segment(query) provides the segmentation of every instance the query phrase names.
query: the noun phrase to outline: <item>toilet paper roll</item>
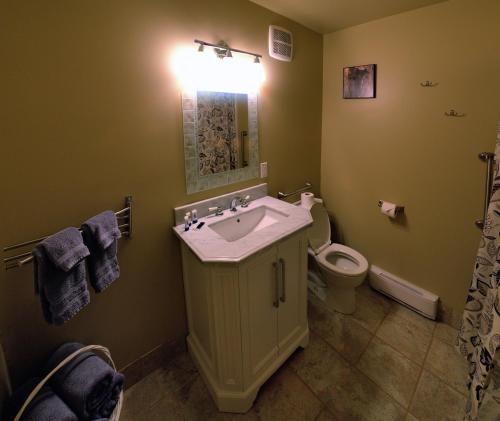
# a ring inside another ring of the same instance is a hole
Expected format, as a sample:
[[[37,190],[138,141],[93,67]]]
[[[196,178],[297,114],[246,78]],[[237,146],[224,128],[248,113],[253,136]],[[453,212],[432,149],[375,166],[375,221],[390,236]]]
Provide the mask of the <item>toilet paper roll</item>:
[[[393,203],[383,201],[381,206],[380,209],[381,209],[381,213],[389,217],[394,219],[396,216],[396,209],[397,205]]]
[[[305,192],[301,194],[301,206],[309,210],[310,210],[313,205],[315,202],[314,194],[310,192]]]

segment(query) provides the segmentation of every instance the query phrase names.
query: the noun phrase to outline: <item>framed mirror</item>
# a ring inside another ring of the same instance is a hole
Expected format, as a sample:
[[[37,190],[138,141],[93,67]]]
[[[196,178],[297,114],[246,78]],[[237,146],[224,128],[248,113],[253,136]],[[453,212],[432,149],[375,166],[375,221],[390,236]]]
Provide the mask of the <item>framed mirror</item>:
[[[249,179],[258,177],[258,127],[257,94],[252,92],[247,94],[207,91],[198,91],[191,94],[184,91],[182,99],[185,165],[187,193],[193,193]]]

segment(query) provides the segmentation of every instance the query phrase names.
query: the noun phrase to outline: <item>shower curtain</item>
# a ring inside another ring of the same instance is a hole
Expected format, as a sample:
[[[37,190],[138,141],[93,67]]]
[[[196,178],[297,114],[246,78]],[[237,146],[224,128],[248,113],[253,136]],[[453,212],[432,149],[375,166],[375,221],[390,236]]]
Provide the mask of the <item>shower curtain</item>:
[[[497,131],[497,139],[495,153],[496,162],[491,200],[488,209],[488,213],[479,247],[472,281],[468,294],[457,343],[458,350],[469,361],[469,374],[467,383],[469,394],[464,421],[491,421],[500,419],[500,264],[500,175],[499,171],[500,155],[500,122]]]

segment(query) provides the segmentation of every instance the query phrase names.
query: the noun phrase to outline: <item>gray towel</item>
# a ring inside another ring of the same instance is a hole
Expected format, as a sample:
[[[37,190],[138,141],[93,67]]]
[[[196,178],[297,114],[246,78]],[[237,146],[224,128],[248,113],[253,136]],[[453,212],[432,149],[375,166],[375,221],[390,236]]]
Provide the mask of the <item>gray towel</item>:
[[[38,393],[25,410],[21,418],[24,421],[79,421],[78,417],[73,412],[61,398],[55,394],[53,390],[46,384]],[[14,393],[8,402],[4,416],[6,421],[14,420],[20,409],[31,392],[37,385],[41,379],[34,378],[29,380]]]
[[[117,256],[117,240],[122,236],[118,226],[116,215],[111,211],[106,211],[85,222],[82,227],[84,242],[90,251],[90,255],[87,260],[88,264],[89,278],[92,285],[96,292],[101,292],[120,276],[120,271]]]
[[[63,230],[53,235],[48,237],[40,243],[46,251],[47,257],[51,260],[53,264],[61,270],[67,272],[83,259],[89,255],[89,251],[83,242],[81,234],[77,228],[71,227]]]
[[[89,250],[84,244],[80,232],[75,228],[68,228],[49,237],[36,246],[33,251],[34,261],[35,293],[40,296],[41,305],[44,317],[48,323],[60,325],[69,320],[90,302],[90,298],[86,283],[85,257],[89,255]]]
[[[88,351],[81,354],[59,370],[50,380],[51,387],[72,409],[78,416],[80,420],[93,420],[109,418],[116,406],[123,388],[124,376],[120,373],[115,372],[105,361],[92,352]],[[43,370],[48,373],[69,355],[83,347],[80,343],[66,343],[59,347],[50,358]]]

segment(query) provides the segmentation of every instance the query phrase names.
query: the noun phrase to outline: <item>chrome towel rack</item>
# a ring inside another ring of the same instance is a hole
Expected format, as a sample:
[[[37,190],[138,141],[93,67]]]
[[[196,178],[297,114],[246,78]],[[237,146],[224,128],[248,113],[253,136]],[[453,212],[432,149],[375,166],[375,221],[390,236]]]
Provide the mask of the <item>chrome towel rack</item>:
[[[312,184],[310,182],[306,182],[304,187],[298,189],[292,192],[288,193],[278,192],[277,194],[277,198],[281,200],[282,200],[288,197],[304,192],[311,189],[312,188]]]
[[[483,229],[488,213],[488,208],[492,192],[493,176],[493,163],[495,159],[495,154],[490,152],[483,152],[478,155],[479,159],[487,164],[485,184],[484,196],[483,219],[476,219],[475,224],[479,229]]]
[[[131,239],[133,226],[132,222],[133,208],[133,203],[132,196],[127,196],[125,199],[125,207],[115,213],[119,222],[118,226],[123,237]],[[16,268],[24,265],[33,261],[32,250],[25,252],[10,256],[3,259],[5,270]],[[39,243],[49,236],[45,236],[36,239],[8,246],[3,249],[4,253],[23,248]]]

